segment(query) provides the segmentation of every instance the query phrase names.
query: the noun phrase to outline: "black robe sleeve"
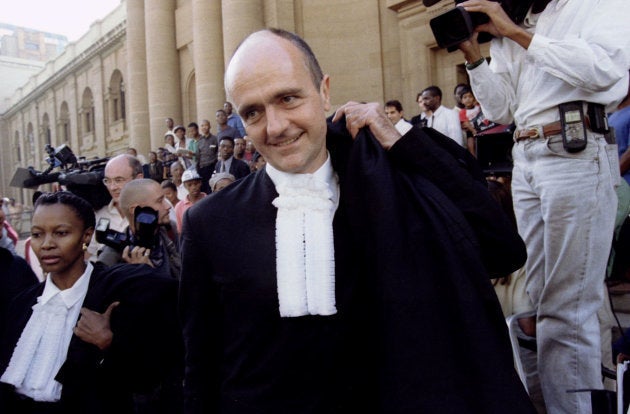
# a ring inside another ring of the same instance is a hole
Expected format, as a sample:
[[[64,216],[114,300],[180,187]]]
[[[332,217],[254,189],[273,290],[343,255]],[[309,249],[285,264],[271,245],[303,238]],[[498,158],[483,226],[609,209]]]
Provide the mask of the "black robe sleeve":
[[[468,413],[533,413],[534,409],[515,371],[505,321],[488,277],[489,272],[502,273],[520,267],[525,259],[524,245],[495,202],[491,199],[480,176],[474,174],[474,164],[468,165],[465,156],[459,159],[420,129],[414,128],[386,152],[367,130],[361,131],[352,144],[348,142],[348,135],[339,124],[329,124],[329,141],[335,169],[339,172],[343,207],[349,211],[350,226],[363,258],[362,273],[356,289],[364,293],[356,324],[365,327],[364,336],[356,338],[357,346],[369,347],[364,358],[370,362],[361,373],[364,384],[374,382],[372,397],[376,412],[401,413],[419,412]],[[345,148],[348,152],[345,159],[335,156]]]
[[[493,278],[506,276],[524,265],[527,256],[524,243],[494,199],[489,195],[486,182],[474,158],[468,151],[434,129],[428,128],[420,129],[414,128],[389,150],[389,154],[393,161],[399,163],[404,170],[421,174],[437,186],[455,205],[463,214],[477,238],[481,256],[489,276]]]

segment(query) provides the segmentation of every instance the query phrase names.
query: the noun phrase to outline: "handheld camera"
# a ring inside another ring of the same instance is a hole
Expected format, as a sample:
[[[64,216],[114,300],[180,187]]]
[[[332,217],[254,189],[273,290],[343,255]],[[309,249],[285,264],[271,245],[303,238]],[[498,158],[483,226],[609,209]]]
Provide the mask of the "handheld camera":
[[[159,227],[158,212],[149,207],[136,207],[134,211],[134,223],[135,233],[132,235],[127,232],[119,232],[109,228],[110,224],[110,220],[106,218],[100,218],[95,229],[96,239],[99,243],[106,245],[121,253],[127,245],[133,247],[138,246],[153,249],[157,246],[159,234]]]

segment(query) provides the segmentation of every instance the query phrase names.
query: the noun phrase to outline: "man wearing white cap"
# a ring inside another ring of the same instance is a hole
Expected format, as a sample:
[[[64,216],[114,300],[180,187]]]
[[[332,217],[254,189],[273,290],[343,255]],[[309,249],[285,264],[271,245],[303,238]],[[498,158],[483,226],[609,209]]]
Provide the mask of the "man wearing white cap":
[[[185,171],[182,176],[182,181],[188,192],[187,196],[175,206],[175,211],[178,233],[181,234],[182,226],[183,213],[194,204],[206,196],[206,193],[201,191],[202,179],[195,169],[192,168]]]

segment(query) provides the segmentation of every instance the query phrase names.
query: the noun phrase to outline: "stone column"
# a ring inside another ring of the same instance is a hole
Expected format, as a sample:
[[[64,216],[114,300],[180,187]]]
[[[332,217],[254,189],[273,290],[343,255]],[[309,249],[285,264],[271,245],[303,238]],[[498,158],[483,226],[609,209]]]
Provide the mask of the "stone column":
[[[224,58],[226,67],[230,59],[236,48],[245,37],[250,33],[265,28],[263,0],[222,0],[223,41]]]
[[[179,69],[179,57],[176,43],[175,6],[176,2],[172,0],[150,0],[150,7],[145,7],[145,21],[148,97],[149,104],[150,140],[152,149],[157,148],[163,144],[163,136],[166,130],[164,119],[170,117],[182,121],[180,74]]]
[[[193,58],[196,82],[196,104],[197,110],[196,119],[199,124],[204,119],[208,119],[213,124],[215,110],[222,108],[225,97],[223,82],[224,65],[223,50],[223,39],[221,17],[221,4],[215,1],[201,0],[192,0]]]
[[[135,147],[139,154],[147,154],[151,149],[151,142],[149,138],[149,106],[147,84],[147,59],[146,54],[144,8],[144,0],[127,0],[126,48],[127,58],[127,79],[122,79],[125,83],[126,111],[126,121],[129,138],[129,147]]]

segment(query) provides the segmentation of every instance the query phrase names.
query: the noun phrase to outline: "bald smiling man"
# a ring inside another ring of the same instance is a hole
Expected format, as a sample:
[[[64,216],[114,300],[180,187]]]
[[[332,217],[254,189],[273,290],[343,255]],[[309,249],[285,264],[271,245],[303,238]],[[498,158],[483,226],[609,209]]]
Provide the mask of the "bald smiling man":
[[[309,46],[298,36],[276,28],[250,34],[237,49],[225,73],[225,88],[258,151],[267,160],[267,166],[201,201],[185,212],[182,236],[182,271],[180,305],[186,348],[185,400],[187,413],[411,413],[415,412],[500,413],[529,413],[533,410],[514,370],[510,347],[498,302],[487,275],[506,274],[521,266],[525,259],[523,243],[486,192],[483,177],[469,173],[475,164],[463,149],[444,136],[430,137],[417,128],[401,137],[378,103],[363,104],[348,102],[328,122],[325,114],[331,110],[329,77],[322,71]]]

